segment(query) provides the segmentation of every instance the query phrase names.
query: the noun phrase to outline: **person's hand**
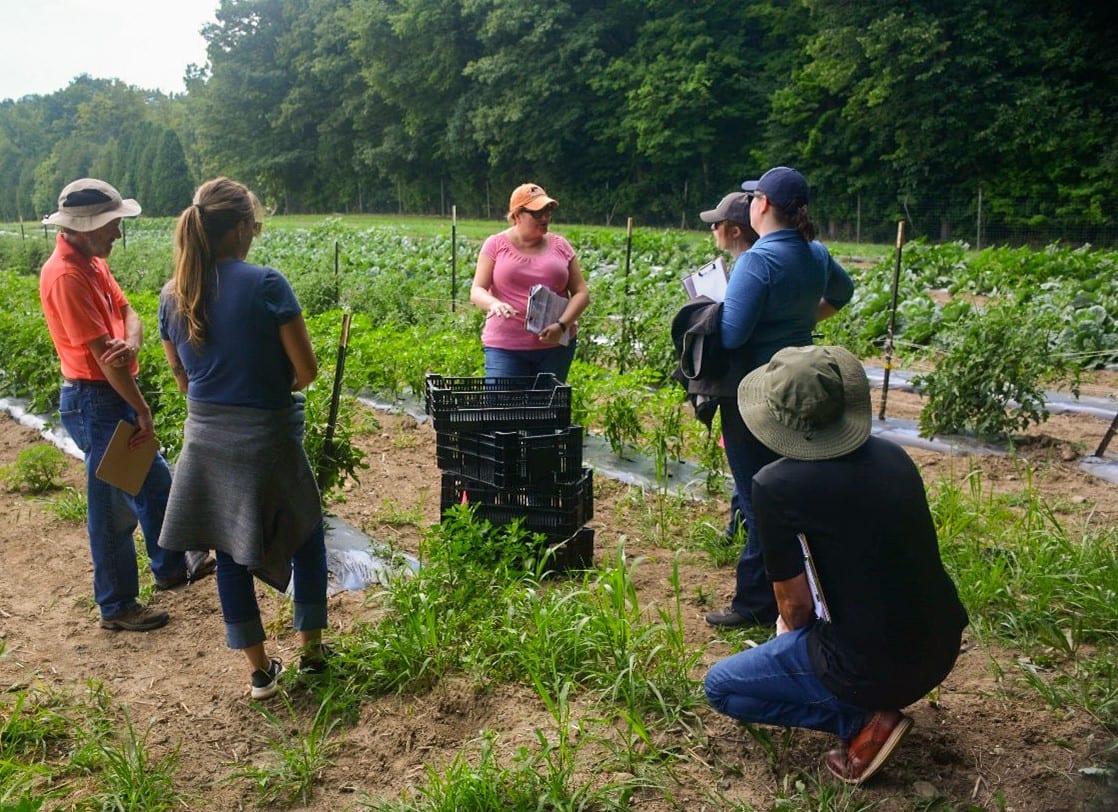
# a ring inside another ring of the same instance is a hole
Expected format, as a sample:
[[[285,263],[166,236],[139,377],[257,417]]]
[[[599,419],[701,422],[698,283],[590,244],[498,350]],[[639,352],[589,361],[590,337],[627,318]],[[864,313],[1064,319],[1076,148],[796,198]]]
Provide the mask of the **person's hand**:
[[[495,300],[490,306],[488,312],[487,317],[491,317],[498,316],[506,319],[517,315],[517,311],[510,305],[499,300]]]
[[[556,322],[545,327],[538,335],[538,340],[542,343],[549,345],[558,345],[562,339],[565,329]]]
[[[150,410],[137,413],[136,425],[137,429],[129,439],[129,447],[134,449],[151,439],[155,437],[154,426],[152,416]]]
[[[776,623],[776,636],[786,633],[792,630],[786,624],[782,615],[778,615]]]
[[[137,356],[137,348],[122,339],[113,338],[106,340],[106,348],[99,361],[106,366],[117,367],[129,366]]]

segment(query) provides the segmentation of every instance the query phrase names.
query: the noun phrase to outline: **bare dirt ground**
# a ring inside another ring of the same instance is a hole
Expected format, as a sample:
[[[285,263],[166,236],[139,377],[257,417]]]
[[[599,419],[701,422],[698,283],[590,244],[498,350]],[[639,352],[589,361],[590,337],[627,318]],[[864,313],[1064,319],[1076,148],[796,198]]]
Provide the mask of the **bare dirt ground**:
[[[4,491],[0,495],[0,636],[7,651],[0,658],[0,692],[37,685],[81,693],[87,680],[98,680],[129,713],[136,731],[151,730],[148,745],[156,756],[181,746],[176,785],[196,810],[256,809],[256,795],[246,780],[229,780],[235,765],[268,760],[270,728],[249,702],[242,656],[225,648],[214,579],[152,598],[173,616],[166,628],[143,635],[102,631],[91,598],[91,568],[84,526],[56,518],[39,502]],[[884,810],[924,808],[937,797],[951,809],[1071,810],[1116,808],[1118,801],[1102,780],[1079,771],[1114,763],[1113,736],[1083,711],[1047,709],[1020,676],[1017,651],[986,647],[970,637],[956,668],[935,696],[910,708],[917,727],[882,774],[858,791],[862,802]],[[515,686],[484,693],[452,680],[421,696],[391,697],[364,704],[359,723],[335,732],[342,740],[308,810],[358,809],[366,795],[393,797],[405,786],[424,783],[426,766],[442,769],[459,753],[475,755],[481,730],[498,731],[501,754],[532,742],[534,728],[552,729],[551,719],[531,690]],[[1118,487],[1082,473],[1074,459],[1094,450],[1107,425],[1097,418],[1062,415],[1033,430],[1018,459],[994,455],[967,457],[910,449],[929,484],[942,477],[961,477],[978,467],[986,488],[1019,492],[1026,477],[1050,499],[1062,520],[1112,525],[1118,518]],[[370,466],[332,511],[353,526],[411,553],[417,553],[422,527],[400,522],[400,516],[421,514],[425,524],[437,521],[439,493],[433,430],[406,416],[376,414],[378,428],[360,438]],[[833,741],[821,734],[797,730],[784,739],[775,767],[743,728],[711,711],[703,710],[704,733],[685,746],[694,756],[673,791],[674,803],[659,795],[634,799],[632,809],[720,810],[716,796],[773,809],[787,771],[812,770]],[[631,487],[598,477],[595,484],[596,557],[624,542],[629,557],[645,557],[635,573],[643,607],[670,600],[673,551],[644,539]],[[703,593],[719,604],[730,596],[732,568],[716,569],[698,553],[685,556],[682,571],[687,638],[704,651],[704,667],[731,652],[730,644],[703,621]],[[338,631],[378,615],[377,600],[343,591],[330,599],[331,626]],[[14,461],[21,450],[42,441],[37,432],[0,417],[0,467]],[[297,658],[295,634],[278,622],[268,648],[288,662]],[[920,406],[917,396],[890,392],[889,416],[915,418]],[[281,617],[282,603],[274,593],[260,587],[265,623]],[[66,483],[81,489],[81,465],[74,460],[66,473]],[[1097,391],[1118,393],[1118,376],[1110,376]]]

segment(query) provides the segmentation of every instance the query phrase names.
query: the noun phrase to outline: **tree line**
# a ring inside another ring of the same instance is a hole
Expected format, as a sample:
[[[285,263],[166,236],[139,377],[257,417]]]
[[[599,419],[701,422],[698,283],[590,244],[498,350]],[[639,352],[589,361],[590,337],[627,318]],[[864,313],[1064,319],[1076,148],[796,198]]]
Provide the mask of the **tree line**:
[[[900,217],[919,224],[932,239],[969,233],[977,213],[992,230],[1024,229],[1041,240],[1075,231],[1113,242],[1118,184],[1118,53],[1114,10],[1065,0],[946,0],[925,4],[830,0],[561,0],[529,5],[517,0],[221,0],[214,23],[206,27],[207,65],[188,67],[186,93],[170,96],[83,75],[57,93],[0,102],[0,220],[36,220],[53,208],[58,188],[83,174],[107,177],[156,216],[178,213],[198,180],[224,173],[248,182],[279,212],[399,212],[501,217],[511,187],[526,180],[538,181],[560,200],[566,220],[698,226],[696,213],[771,165],[791,164],[805,172],[813,187],[813,215],[825,229],[855,221],[878,239]]]

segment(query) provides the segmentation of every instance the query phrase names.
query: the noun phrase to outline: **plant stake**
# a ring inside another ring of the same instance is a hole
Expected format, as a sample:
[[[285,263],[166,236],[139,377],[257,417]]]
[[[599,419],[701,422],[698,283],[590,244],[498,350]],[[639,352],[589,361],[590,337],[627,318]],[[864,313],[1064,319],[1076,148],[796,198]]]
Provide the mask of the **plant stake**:
[[[456,229],[456,205],[452,205],[452,228],[451,232],[452,236],[451,295],[452,312],[456,312],[456,258],[457,252]]]
[[[890,373],[892,367],[893,345],[900,273],[902,257],[902,249],[904,241],[904,219],[898,221],[895,256],[895,263],[893,277],[889,320],[884,348],[885,356],[882,396],[878,419],[884,421],[885,415]]]
[[[334,452],[333,441],[338,415],[345,361],[347,350],[351,316],[348,311],[343,313],[341,332],[337,354],[333,387],[328,418],[323,441],[322,457],[319,462],[319,469],[317,478],[320,491],[325,491],[326,480],[328,476],[327,466],[333,463],[333,456]]]
[[[1111,423],[1094,454],[1095,457],[1102,458],[1110,441],[1118,430],[1118,414],[1116,414]]]
[[[622,323],[621,350],[619,358],[619,372],[624,374],[626,366],[626,360],[629,350],[628,338],[629,326],[628,304],[630,300],[629,279],[631,253],[633,218],[628,216],[627,222],[625,264],[623,277],[624,283],[624,289]]]

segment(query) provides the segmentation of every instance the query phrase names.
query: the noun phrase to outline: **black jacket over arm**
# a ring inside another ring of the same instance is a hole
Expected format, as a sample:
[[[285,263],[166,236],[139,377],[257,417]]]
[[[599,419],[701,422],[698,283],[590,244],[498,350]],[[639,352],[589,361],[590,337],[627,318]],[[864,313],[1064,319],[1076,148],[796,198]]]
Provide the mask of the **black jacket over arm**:
[[[678,362],[671,376],[686,389],[697,418],[709,427],[717,408],[719,397],[736,397],[738,384],[747,372],[740,351],[724,349],[720,336],[723,304],[704,297],[698,297],[685,304],[672,320],[671,331]]]

